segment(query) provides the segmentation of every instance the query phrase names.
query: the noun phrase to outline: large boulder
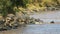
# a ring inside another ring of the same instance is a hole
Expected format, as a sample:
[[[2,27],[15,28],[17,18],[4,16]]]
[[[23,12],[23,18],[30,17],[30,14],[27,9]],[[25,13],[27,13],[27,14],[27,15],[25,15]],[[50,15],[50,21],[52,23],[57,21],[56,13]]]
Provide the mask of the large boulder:
[[[14,23],[15,17],[16,16],[12,14],[8,14],[5,20],[5,22],[6,20],[5,25],[9,24],[7,25],[11,25],[11,23]]]
[[[56,23],[53,21],[49,22],[52,23]]]

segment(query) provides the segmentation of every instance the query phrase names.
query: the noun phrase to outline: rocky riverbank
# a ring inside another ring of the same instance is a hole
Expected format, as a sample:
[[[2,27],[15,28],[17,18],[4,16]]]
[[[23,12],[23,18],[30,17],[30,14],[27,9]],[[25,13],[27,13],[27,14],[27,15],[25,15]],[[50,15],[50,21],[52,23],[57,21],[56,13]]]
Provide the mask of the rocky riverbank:
[[[28,24],[44,24],[44,21],[43,21],[39,19],[34,18],[32,17],[31,19],[30,15],[35,13],[39,13],[39,11],[35,10],[23,10],[25,11],[20,12],[22,11],[16,13],[16,15],[12,14],[8,14],[4,19],[2,15],[0,15],[0,31],[6,30],[17,29],[19,27],[23,27],[21,26],[25,27],[27,23]],[[53,23],[54,23],[54,21],[50,22]],[[44,12],[44,11],[43,10],[43,12]],[[52,13],[53,13],[53,12],[52,11]]]
[[[27,23],[28,24],[42,24],[43,22],[43,21],[39,19],[31,18],[27,15],[17,16],[19,15],[8,14],[6,18],[2,19],[4,18],[1,16],[0,17],[1,18],[0,21],[0,31],[8,30],[15,29],[19,27],[23,27],[21,26],[25,27]]]

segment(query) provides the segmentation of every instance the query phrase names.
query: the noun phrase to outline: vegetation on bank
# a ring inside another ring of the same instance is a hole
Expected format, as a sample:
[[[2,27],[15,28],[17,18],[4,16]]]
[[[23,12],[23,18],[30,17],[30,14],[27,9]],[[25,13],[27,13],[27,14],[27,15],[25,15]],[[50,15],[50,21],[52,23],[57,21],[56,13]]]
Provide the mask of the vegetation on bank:
[[[54,9],[55,8],[56,8],[60,9],[60,0],[0,0],[0,13],[4,16],[8,15],[7,14],[11,13],[15,14],[16,12],[21,11],[23,13],[25,9],[29,10],[27,9],[32,10],[38,10],[36,11],[41,10],[49,9],[50,7]]]

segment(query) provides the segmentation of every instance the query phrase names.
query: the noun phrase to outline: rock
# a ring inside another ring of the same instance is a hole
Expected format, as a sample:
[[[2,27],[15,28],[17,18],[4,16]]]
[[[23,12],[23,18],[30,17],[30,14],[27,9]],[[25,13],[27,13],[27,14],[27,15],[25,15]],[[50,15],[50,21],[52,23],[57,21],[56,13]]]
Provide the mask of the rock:
[[[8,14],[7,17],[11,17],[9,18],[14,17],[16,16],[13,14]]]
[[[39,22],[35,22],[35,24],[39,24]]]
[[[0,31],[6,31],[8,29],[2,28],[0,28]]]
[[[11,28],[13,29],[17,29],[17,27],[15,26],[13,27]]]
[[[35,24],[42,24],[42,22],[35,22]]]
[[[35,22],[33,21],[31,21],[30,24],[35,24]]]
[[[12,28],[12,26],[10,26],[9,24],[5,26],[2,28],[9,30],[13,29]]]
[[[7,24],[11,26],[11,24],[15,23],[15,15],[11,14],[8,14],[5,20],[6,21],[5,24],[6,26]]]
[[[17,22],[15,22],[11,24],[12,29],[18,29],[16,28],[20,26],[21,25]]]
[[[18,25],[19,24],[16,24],[12,26],[12,29],[17,29]]]
[[[35,19],[35,21],[39,22],[41,20],[39,19]]]
[[[0,25],[4,24],[6,22],[2,20],[0,21]]]
[[[6,31],[8,29],[6,27],[2,26],[0,26],[0,31]]]
[[[54,21],[49,22],[52,23],[54,23]]]

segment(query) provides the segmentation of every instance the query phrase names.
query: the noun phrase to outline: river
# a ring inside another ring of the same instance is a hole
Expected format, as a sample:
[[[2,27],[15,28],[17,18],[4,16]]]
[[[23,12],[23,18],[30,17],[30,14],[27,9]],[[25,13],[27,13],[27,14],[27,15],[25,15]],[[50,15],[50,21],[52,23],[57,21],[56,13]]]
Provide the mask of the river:
[[[40,14],[36,13],[32,15],[29,16],[31,17],[42,20],[43,21],[46,23],[53,21],[56,23],[59,23],[60,21],[60,11],[50,11],[48,12],[48,11],[40,13],[38,13]]]
[[[33,24],[31,25],[26,25],[26,27],[21,27],[17,29],[14,29],[6,31],[0,31],[0,34],[60,34],[60,24],[43,24],[39,25]],[[60,11],[53,11],[51,12],[44,12],[39,14],[35,13],[34,15],[30,15],[30,17],[38,18],[42,20],[46,23],[51,22],[49,21],[54,21],[55,23],[59,23],[60,21]]]
[[[20,28],[18,29],[5,31],[1,31],[0,34],[60,34],[60,24],[44,24],[40,25],[28,25],[25,27]]]

